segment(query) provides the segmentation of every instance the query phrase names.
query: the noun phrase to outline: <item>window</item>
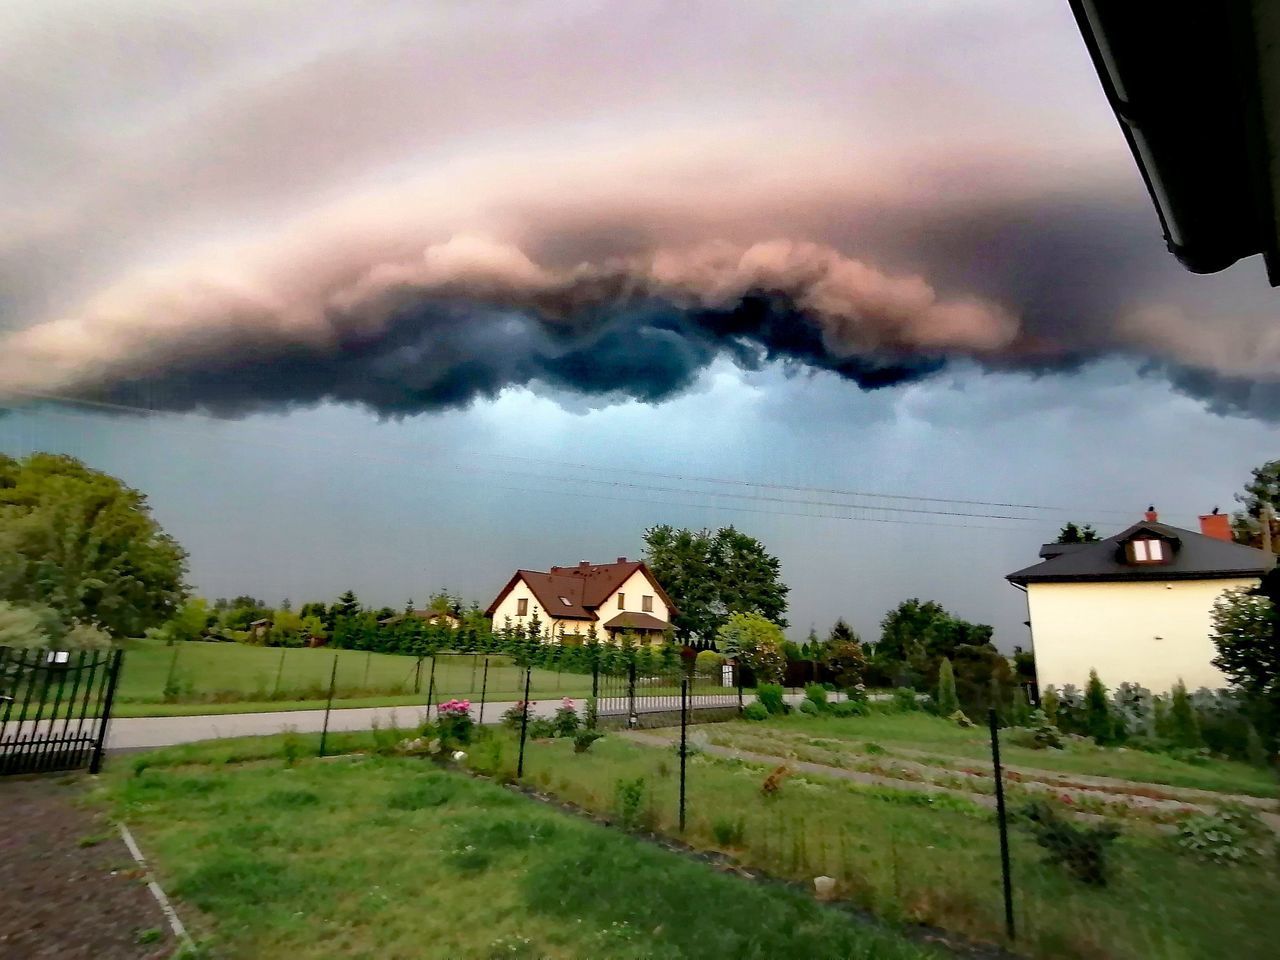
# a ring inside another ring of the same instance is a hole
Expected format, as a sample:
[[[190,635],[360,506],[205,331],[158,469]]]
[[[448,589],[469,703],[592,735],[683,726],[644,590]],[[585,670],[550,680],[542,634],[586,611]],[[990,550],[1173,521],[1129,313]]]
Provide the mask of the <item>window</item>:
[[[642,598],[642,612],[653,613],[653,596],[649,595],[644,595]]]
[[[517,616],[522,617],[526,616],[528,612],[528,598],[521,598],[517,600]]]
[[[619,610],[625,610],[625,593],[618,593],[618,603],[617,605]]]
[[[1128,557],[1132,563],[1162,563],[1166,560],[1163,541],[1156,539],[1136,539],[1129,542],[1128,547]]]
[[[558,597],[565,606],[571,606],[572,604],[570,600],[566,597],[562,596]]]

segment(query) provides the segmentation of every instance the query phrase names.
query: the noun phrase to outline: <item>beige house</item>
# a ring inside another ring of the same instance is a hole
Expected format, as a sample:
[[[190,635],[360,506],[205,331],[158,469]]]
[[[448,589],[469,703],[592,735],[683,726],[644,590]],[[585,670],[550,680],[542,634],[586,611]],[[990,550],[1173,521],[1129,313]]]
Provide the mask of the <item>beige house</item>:
[[[1227,589],[1254,586],[1276,560],[1269,552],[1233,543],[1228,516],[1216,513],[1201,517],[1201,533],[1161,524],[1153,507],[1142,521],[1107,539],[1087,544],[1045,544],[1040,551],[1041,562],[1008,575],[1007,579],[1026,593],[1038,686],[1085,686],[1092,668],[1109,687],[1132,681],[1159,693],[1169,690],[1180,678],[1189,689],[1224,687],[1226,678],[1210,663],[1216,652],[1210,636],[1210,613],[1215,600]]]
[[[508,623],[515,627],[525,627],[536,618],[548,639],[564,634],[584,637],[594,628],[600,640],[616,639],[624,631],[650,641],[662,640],[670,628],[674,605],[645,563],[620,557],[614,563],[592,564],[584,561],[573,567],[553,567],[548,571],[518,570],[486,610],[496,630]]]

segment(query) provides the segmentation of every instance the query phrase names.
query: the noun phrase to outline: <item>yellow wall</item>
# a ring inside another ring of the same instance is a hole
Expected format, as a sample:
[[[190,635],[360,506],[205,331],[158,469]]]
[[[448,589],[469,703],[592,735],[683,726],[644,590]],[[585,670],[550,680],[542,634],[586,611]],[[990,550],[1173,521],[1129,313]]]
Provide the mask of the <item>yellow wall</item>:
[[[1228,588],[1256,585],[1256,579],[1107,583],[1029,583],[1028,602],[1038,681],[1042,689],[1050,684],[1060,689],[1068,683],[1083,689],[1092,667],[1110,689],[1123,682],[1137,682],[1157,693],[1167,691],[1181,678],[1190,691],[1202,686],[1214,688],[1225,686],[1225,678],[1209,663],[1216,652],[1210,637],[1210,611],[1215,600]]]
[[[579,620],[558,620],[543,607],[523,580],[519,580],[495,610],[492,622],[495,630],[502,629],[509,617],[512,627],[524,626],[536,614],[549,636],[555,636],[563,629],[563,633],[588,633],[592,622]],[[649,595],[654,597],[652,616],[669,623],[669,610],[643,573],[637,571],[597,610],[601,620],[595,624],[600,640],[608,639],[602,625],[622,611],[618,606],[617,592],[625,595],[625,610],[635,612],[642,611],[642,595]],[[524,617],[517,616],[519,599],[528,599],[528,614]]]

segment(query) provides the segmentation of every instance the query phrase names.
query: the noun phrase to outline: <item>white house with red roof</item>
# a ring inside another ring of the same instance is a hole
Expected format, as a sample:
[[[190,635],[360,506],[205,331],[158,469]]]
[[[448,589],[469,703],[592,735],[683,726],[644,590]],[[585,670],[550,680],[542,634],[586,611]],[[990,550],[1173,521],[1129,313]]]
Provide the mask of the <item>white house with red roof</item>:
[[[549,638],[562,634],[585,636],[594,628],[600,640],[616,639],[625,632],[647,641],[661,641],[670,630],[674,604],[644,562],[619,557],[614,563],[592,564],[585,561],[571,567],[551,567],[547,572],[518,569],[485,611],[498,629],[509,623],[512,627],[525,627],[536,618]]]

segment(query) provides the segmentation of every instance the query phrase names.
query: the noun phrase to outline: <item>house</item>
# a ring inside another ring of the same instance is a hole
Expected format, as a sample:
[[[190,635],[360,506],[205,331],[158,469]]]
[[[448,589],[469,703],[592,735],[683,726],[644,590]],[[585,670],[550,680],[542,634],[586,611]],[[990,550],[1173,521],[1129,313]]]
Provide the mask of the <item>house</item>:
[[[247,631],[251,639],[256,640],[262,640],[269,634],[273,625],[273,621],[265,618],[249,622]]]
[[[1230,588],[1255,586],[1276,559],[1266,551],[1233,543],[1228,515],[1216,513],[1200,517],[1200,533],[1161,523],[1153,506],[1143,520],[1106,539],[1091,543],[1042,545],[1041,562],[1007,575],[1008,580],[1026,593],[1037,680],[1040,687],[1084,686],[1093,668],[1110,688],[1122,682],[1136,682],[1156,692],[1168,691],[1180,678],[1189,689],[1225,687],[1225,677],[1210,663],[1217,652],[1210,637],[1210,613],[1215,600]]]
[[[662,640],[670,629],[674,605],[645,563],[620,557],[614,563],[594,564],[583,561],[572,567],[552,567],[547,571],[517,570],[485,612],[499,629],[508,622],[515,627],[525,627],[536,617],[548,637],[562,634],[586,636],[593,627],[601,640],[617,639],[625,632],[635,635],[643,642]]]
[[[379,620],[379,625],[384,626],[393,625],[412,617],[421,620],[426,623],[433,623],[445,626],[451,629],[457,629],[460,623],[460,619],[455,613],[428,609],[416,609]]]

